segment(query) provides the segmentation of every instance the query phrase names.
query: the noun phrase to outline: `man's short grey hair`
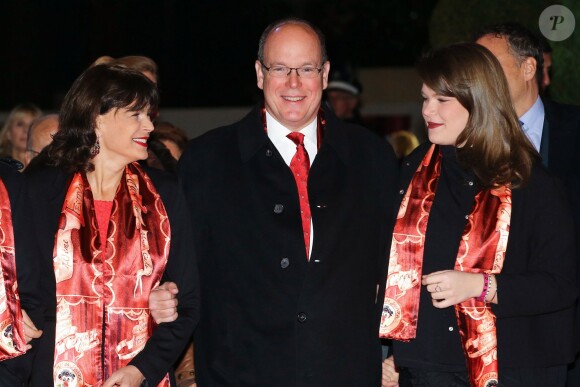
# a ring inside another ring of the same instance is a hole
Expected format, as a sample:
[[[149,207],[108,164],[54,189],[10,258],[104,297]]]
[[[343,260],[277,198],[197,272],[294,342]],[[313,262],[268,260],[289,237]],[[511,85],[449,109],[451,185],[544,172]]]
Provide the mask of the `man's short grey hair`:
[[[519,65],[529,57],[535,59],[536,63],[536,79],[539,85],[541,85],[543,74],[542,70],[543,66],[543,58],[541,45],[538,36],[527,28],[520,24],[515,22],[507,22],[485,27],[477,32],[472,39],[474,42],[485,36],[490,35],[496,38],[504,38],[508,44],[510,52],[516,59]]]

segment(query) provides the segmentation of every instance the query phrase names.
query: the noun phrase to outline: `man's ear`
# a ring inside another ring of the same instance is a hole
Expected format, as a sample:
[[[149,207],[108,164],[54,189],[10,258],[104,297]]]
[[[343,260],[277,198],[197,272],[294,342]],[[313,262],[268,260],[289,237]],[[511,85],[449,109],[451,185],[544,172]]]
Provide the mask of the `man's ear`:
[[[264,78],[263,68],[261,62],[258,60],[256,60],[255,63],[255,67],[257,80],[257,84],[258,88],[263,90],[263,86]]]
[[[330,69],[330,63],[331,62],[327,61],[323,64],[322,69],[322,73],[323,89],[324,91],[327,87],[328,83],[328,77]]]
[[[532,80],[535,78],[537,69],[537,64],[536,60],[532,57],[527,57],[522,64],[524,72],[524,77],[526,81]]]

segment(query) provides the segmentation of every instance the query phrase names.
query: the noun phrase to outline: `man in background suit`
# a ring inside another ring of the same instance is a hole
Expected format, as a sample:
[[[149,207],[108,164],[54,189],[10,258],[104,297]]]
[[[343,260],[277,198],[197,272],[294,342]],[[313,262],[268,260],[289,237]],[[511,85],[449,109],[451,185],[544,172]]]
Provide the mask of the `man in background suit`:
[[[539,39],[524,27],[516,23],[505,23],[484,29],[478,33],[474,40],[491,51],[501,64],[507,79],[513,103],[524,131],[541,155],[543,163],[554,176],[558,177],[564,185],[571,202],[578,235],[577,239],[580,244],[580,107],[576,106],[560,104],[539,96],[543,77],[543,55]],[[580,358],[577,354],[576,362],[570,367],[568,375],[568,386],[580,386]],[[576,335],[577,348],[580,354],[580,327]],[[580,307],[577,308],[577,326],[580,326]],[[580,247],[578,252],[580,257]]]
[[[378,336],[378,327],[383,298],[387,264],[387,252],[392,226],[397,164],[392,151],[385,142],[368,131],[340,121],[329,109],[321,108],[322,91],[326,88],[330,65],[327,59],[322,34],[305,20],[287,19],[268,26],[262,35],[255,67],[258,87],[263,90],[264,101],[239,122],[209,132],[193,141],[180,160],[179,170],[190,207],[199,262],[202,293],[202,317],[194,338],[197,379],[201,386],[379,386],[381,377],[381,348]],[[161,297],[168,293],[160,290],[151,294]]]

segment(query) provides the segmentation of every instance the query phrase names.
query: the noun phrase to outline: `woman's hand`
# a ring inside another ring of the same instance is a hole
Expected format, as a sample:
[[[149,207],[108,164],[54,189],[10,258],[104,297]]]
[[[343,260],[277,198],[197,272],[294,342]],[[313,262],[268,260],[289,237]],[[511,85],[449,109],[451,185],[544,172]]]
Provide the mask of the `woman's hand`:
[[[482,273],[470,273],[454,270],[445,270],[436,272],[423,276],[422,283],[431,294],[433,305],[438,308],[445,308],[462,302],[470,298],[479,297],[484,287],[484,277]]]
[[[103,387],[139,387],[145,378],[141,372],[134,366],[130,365],[121,368],[116,371],[107,379],[103,385]]]
[[[398,379],[399,381],[399,374],[396,370],[393,357],[392,355],[382,361],[382,382],[381,387],[399,387]]]

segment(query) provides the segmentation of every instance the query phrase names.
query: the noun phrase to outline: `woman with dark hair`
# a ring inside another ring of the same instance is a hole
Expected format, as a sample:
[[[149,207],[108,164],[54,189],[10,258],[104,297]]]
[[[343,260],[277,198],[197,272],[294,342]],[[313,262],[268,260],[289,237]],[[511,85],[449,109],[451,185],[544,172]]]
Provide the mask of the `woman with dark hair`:
[[[40,253],[44,262],[53,265],[45,269],[55,273],[46,275],[45,293],[54,296],[47,300],[47,321],[56,320],[56,333],[51,342],[55,357],[42,356],[37,366],[42,369],[50,361],[49,371],[37,379],[38,385],[60,384],[66,381],[79,385],[138,386],[146,379],[148,385],[169,386],[167,372],[185,347],[198,320],[199,303],[198,283],[185,201],[175,179],[161,171],[143,169],[136,161],[148,158],[147,144],[153,125],[148,114],[158,106],[158,93],[154,84],[140,73],[127,68],[104,64],[89,68],[75,81],[65,98],[59,116],[59,130],[50,145],[43,150],[45,166],[38,166],[27,172],[30,200],[34,209]],[[148,298],[151,291],[163,279],[179,282],[178,320],[154,327],[148,307]]]
[[[418,71],[422,79],[423,113],[430,142],[421,146],[403,162],[400,189],[402,200],[393,234],[380,336],[393,339],[394,362],[398,368],[399,386],[551,386],[565,386],[566,363],[573,359],[572,341],[574,302],[577,293],[573,225],[563,193],[541,165],[538,154],[523,132],[512,106],[506,80],[496,58],[483,47],[473,44],[457,44],[433,52],[421,61]],[[397,385],[391,357],[384,365],[383,386]]]

